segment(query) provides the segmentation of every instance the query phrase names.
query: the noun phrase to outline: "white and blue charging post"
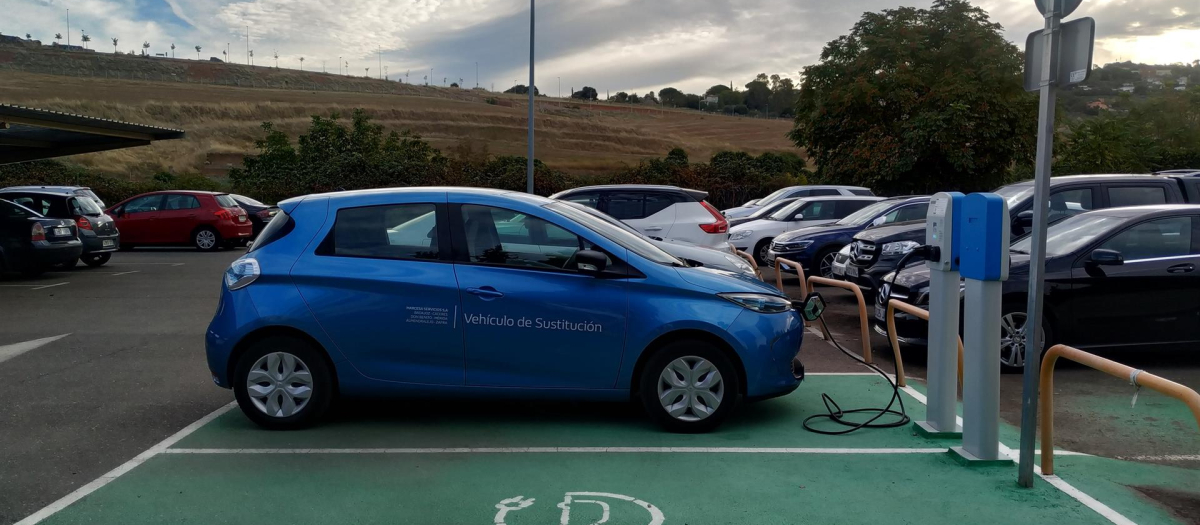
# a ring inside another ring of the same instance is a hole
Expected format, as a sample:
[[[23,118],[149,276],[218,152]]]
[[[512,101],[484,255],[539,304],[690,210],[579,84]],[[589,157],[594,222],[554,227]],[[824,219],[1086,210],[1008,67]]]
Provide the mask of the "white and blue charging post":
[[[960,272],[965,281],[965,295],[963,303],[964,364],[963,383],[963,446],[950,449],[958,458],[971,465],[994,464],[1012,464],[1011,458],[1001,456],[999,446],[1000,340],[1000,322],[1002,314],[1002,287],[1009,274],[1010,219],[1007,203],[1000,195],[988,193],[974,193],[963,198],[961,217],[956,227],[961,233],[960,256]]]
[[[958,336],[960,305],[959,247],[960,243],[959,224],[965,196],[958,192],[941,192],[931,197],[927,220],[926,245],[937,250],[937,256],[927,257],[926,264],[930,272],[929,331],[927,343],[928,386],[926,420],[914,423],[915,430],[926,437],[959,438],[964,430],[957,423],[957,406]]]

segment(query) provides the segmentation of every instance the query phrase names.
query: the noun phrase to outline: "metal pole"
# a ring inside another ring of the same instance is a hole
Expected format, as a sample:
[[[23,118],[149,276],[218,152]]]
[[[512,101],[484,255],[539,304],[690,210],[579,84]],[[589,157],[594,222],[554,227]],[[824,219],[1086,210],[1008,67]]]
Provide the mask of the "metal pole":
[[[70,46],[70,32],[69,13],[69,9],[66,9],[66,15],[67,29],[68,27],[67,34],[67,45]]]
[[[534,157],[535,149],[534,145],[535,127],[535,64],[535,0],[530,0],[530,56],[528,93],[529,97],[528,149],[527,166],[527,193],[534,194]]]
[[[476,80],[475,87],[478,88],[479,86],[479,69],[478,62],[475,62],[476,70]]]
[[[1054,43],[1060,20],[1060,0],[1055,0],[1044,15],[1045,22],[1043,34],[1044,40],[1040,95],[1038,135],[1036,154],[1033,231],[1031,241],[1030,272],[1026,321],[1025,328],[1026,338],[1022,404],[1021,435],[1018,483],[1024,487],[1032,487],[1034,479],[1034,444],[1038,419],[1039,374],[1041,351],[1044,345],[1041,323],[1043,315],[1043,306],[1045,254],[1049,208],[1050,176],[1053,146],[1056,88],[1053,84],[1052,73],[1056,65]]]

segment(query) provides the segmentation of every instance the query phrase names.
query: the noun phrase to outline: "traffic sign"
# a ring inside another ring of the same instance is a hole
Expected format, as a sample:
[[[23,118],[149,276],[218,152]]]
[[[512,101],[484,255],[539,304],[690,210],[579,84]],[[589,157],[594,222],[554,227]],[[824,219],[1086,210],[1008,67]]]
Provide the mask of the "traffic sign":
[[[1047,2],[1058,2],[1059,16],[1064,18],[1070,14],[1081,4],[1082,0],[1034,0],[1040,14],[1047,14]]]
[[[1082,83],[1089,77],[1092,66],[1095,28],[1094,18],[1086,17],[1061,24],[1054,37],[1050,81],[1051,85],[1060,86]],[[1024,75],[1024,86],[1027,91],[1038,91],[1041,86],[1045,40],[1043,31],[1035,31],[1028,35],[1026,43]]]

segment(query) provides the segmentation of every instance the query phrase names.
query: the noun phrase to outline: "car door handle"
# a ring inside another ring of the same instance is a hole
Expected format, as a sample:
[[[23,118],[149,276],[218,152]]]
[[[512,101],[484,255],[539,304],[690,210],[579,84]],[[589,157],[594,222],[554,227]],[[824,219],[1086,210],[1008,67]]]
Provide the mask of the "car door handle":
[[[654,226],[650,227],[644,228],[645,231],[659,231],[663,230],[663,227],[659,226]]]
[[[1181,264],[1170,267],[1167,269],[1168,273],[1189,273],[1195,270],[1195,265],[1190,263]]]
[[[489,286],[487,286],[480,288],[466,288],[467,293],[478,296],[486,300],[504,297],[504,294]]]

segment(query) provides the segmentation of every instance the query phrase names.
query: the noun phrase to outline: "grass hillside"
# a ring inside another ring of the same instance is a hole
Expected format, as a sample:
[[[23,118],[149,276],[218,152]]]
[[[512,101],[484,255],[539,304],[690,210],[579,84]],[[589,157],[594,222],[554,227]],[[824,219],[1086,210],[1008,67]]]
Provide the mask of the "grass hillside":
[[[293,135],[305,130],[312,115],[347,114],[359,107],[389,130],[412,130],[450,155],[525,154],[527,107],[521,98],[473,90],[407,85],[379,80],[190,60],[138,57],[100,53],[74,53],[0,45],[0,102],[183,129],[188,138],[134,149],[77,156],[70,160],[106,172],[143,176],[161,169],[221,176],[254,150],[253,142],[262,136],[260,125],[264,120]],[[551,167],[577,174],[602,173],[652,157],[660,157],[673,147],[684,147],[695,159],[703,159],[720,150],[735,150],[755,153],[796,150],[785,136],[791,123],[637,107],[539,99],[537,157]]]

